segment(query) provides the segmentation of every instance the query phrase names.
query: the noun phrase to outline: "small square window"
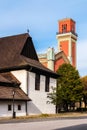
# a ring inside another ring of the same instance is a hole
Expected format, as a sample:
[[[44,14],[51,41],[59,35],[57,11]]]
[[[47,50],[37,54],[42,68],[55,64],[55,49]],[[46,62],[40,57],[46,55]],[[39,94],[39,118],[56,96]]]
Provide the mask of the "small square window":
[[[11,111],[12,110],[12,106],[10,105],[8,105],[8,111]]]
[[[21,105],[18,105],[18,110],[21,110]]]

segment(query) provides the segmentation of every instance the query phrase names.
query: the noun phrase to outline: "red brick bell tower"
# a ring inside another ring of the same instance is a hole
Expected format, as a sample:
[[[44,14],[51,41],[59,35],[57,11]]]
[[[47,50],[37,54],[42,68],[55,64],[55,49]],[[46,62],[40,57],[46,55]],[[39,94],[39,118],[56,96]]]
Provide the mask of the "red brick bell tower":
[[[77,36],[76,32],[75,21],[69,18],[67,18],[65,19],[59,20],[58,24],[59,30],[58,28],[58,32],[56,36],[58,41],[58,49],[59,53],[61,51],[63,51],[69,60],[71,64],[75,67],[76,67],[76,46]]]

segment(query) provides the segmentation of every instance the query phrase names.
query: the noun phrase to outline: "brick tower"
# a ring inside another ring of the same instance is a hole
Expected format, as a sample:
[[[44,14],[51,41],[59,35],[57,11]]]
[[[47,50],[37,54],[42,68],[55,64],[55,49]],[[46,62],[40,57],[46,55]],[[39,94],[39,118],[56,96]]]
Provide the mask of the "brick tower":
[[[58,49],[59,53],[61,51],[63,51],[69,60],[71,64],[75,67],[76,67],[76,46],[77,36],[75,26],[75,21],[69,18],[65,18],[67,19],[59,20],[58,24],[59,28],[58,32],[56,36],[58,41]]]

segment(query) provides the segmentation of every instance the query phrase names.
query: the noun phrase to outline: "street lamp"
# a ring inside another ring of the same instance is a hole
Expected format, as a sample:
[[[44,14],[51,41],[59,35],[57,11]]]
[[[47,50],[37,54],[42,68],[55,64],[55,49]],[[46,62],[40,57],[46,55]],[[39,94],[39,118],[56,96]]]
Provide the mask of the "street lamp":
[[[14,107],[14,102],[15,90],[13,90],[13,118],[15,118],[16,117],[14,108],[15,106]]]

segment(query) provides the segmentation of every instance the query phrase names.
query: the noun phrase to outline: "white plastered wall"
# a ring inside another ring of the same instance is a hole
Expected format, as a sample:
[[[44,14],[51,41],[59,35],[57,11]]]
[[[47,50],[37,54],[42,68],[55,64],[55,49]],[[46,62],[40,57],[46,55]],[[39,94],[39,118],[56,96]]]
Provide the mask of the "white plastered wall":
[[[21,82],[21,86],[20,86],[26,94],[27,90],[27,83],[28,85],[28,94],[29,98],[33,101],[29,101],[28,104],[27,108],[28,112],[28,114],[34,114],[49,113],[55,113],[55,106],[53,104],[49,103],[48,104],[49,99],[47,97],[48,92],[45,92],[45,76],[41,75],[40,76],[40,90],[35,90],[35,73],[31,72],[26,73],[28,72],[25,70],[19,70],[17,71],[12,71],[12,74]],[[56,79],[50,78],[50,85],[49,83],[50,89],[50,93],[51,91],[51,87],[56,87]],[[29,78],[27,81],[27,75],[28,73],[28,78]],[[27,82],[28,80],[28,84]]]
[[[27,71],[25,70],[19,70],[15,71],[11,71],[11,72],[21,83],[20,87],[21,87],[24,92],[27,93]]]
[[[55,106],[52,104],[48,103],[49,99],[47,97],[47,93],[49,92],[45,92],[45,76],[41,75],[40,78],[40,90],[35,90],[35,74],[31,72],[29,74],[29,87],[30,85],[29,90],[29,95],[32,100],[32,102],[29,102],[29,112],[28,110],[29,114],[34,114],[49,113],[47,114],[51,113],[55,113]],[[54,87],[56,87],[56,80],[52,78],[50,78],[50,92],[51,90],[52,85]]]
[[[11,101],[3,101],[5,102],[1,101],[0,102],[0,117],[12,117],[13,115],[13,102]],[[16,116],[26,116],[26,111],[24,110],[26,110],[25,106],[25,102],[19,102],[15,101],[14,104],[14,111],[16,112]],[[12,107],[11,111],[8,111],[8,105],[11,105]],[[18,110],[18,106],[20,103],[21,107],[21,110]]]

